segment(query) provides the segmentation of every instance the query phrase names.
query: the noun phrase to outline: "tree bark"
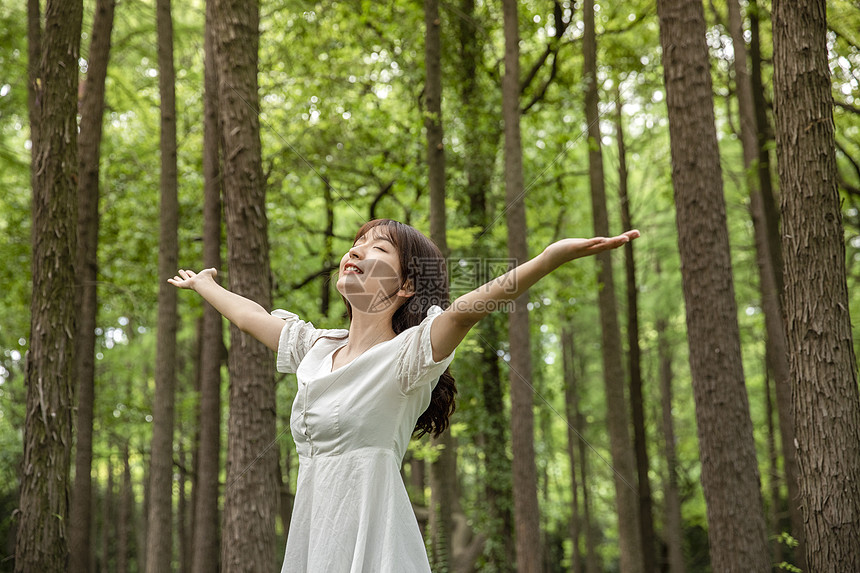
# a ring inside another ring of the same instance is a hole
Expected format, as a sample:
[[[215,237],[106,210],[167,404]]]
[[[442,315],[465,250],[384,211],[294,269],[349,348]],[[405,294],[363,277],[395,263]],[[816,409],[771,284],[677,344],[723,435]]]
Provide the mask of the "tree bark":
[[[769,463],[769,493],[771,501],[770,511],[768,517],[770,521],[770,532],[774,538],[772,543],[773,553],[773,562],[778,563],[783,563],[782,545],[781,540],[775,537],[781,532],[779,518],[781,503],[779,468],[773,415],[773,404],[771,388],[772,384],[770,373],[766,371],[765,378],[765,397],[767,432],[768,438],[767,442]]]
[[[567,437],[567,451],[570,464],[571,478],[571,517],[569,530],[572,543],[571,562],[571,573],[582,573],[583,560],[580,545],[582,522],[579,510],[579,486],[577,478],[576,447],[577,443],[580,439],[575,428],[575,415],[578,398],[577,391],[578,384],[575,366],[575,347],[572,328],[566,325],[562,330],[561,340],[563,364],[565,403],[565,412],[568,426]]]
[[[173,57],[173,31],[170,0],[158,0],[156,4],[158,40],[158,51],[161,133],[160,139],[161,161],[160,186],[161,190],[159,248],[158,336],[156,351],[156,386],[153,413],[153,430],[150,461],[150,500],[148,524],[146,573],[158,573],[170,570],[173,555],[172,544],[173,522],[172,518],[173,484],[173,436],[175,423],[176,347],[177,317],[177,290],[166,281],[175,274],[178,266],[178,218],[175,80]]]
[[[424,93],[425,115],[424,119],[427,141],[428,184],[430,195],[430,236],[442,251],[443,255],[447,257],[445,205],[445,156],[443,142],[442,107],[442,82],[441,59],[442,50],[441,35],[441,22],[439,11],[438,0],[424,0],[425,30],[425,67],[426,77]]]
[[[194,510],[191,569],[193,573],[206,573],[219,570],[219,490],[221,435],[221,368],[224,357],[222,316],[210,305],[204,302],[200,356],[200,369],[199,442]],[[204,183],[203,268],[221,268],[221,238],[222,222],[221,179],[219,165],[220,134],[218,115],[218,82],[214,49],[213,0],[207,0],[204,39],[204,119],[203,168]]]
[[[96,323],[97,309],[97,257],[99,218],[99,166],[104,106],[105,83],[110,50],[110,39],[113,23],[115,0],[98,0],[94,16],[85,88],[80,105],[80,115],[78,179],[78,244],[76,265],[78,274],[77,306],[79,313],[77,344],[77,405],[75,475],[70,508],[70,555],[69,572],[74,573],[89,573],[91,548],[92,464],[93,413],[94,403]]]
[[[226,220],[230,290],[259,303],[265,308],[271,308],[271,281],[264,181],[262,167],[257,76],[259,36],[259,4],[252,0],[215,0],[215,32],[224,163],[224,204]],[[231,345],[228,362],[230,375],[230,415],[228,425],[227,479],[222,537],[222,571],[268,570],[274,561],[274,529],[278,491],[276,480],[277,453],[271,446],[276,437],[274,369],[271,352],[263,345],[232,325],[230,329]]]
[[[784,312],[782,300],[784,290],[782,249],[779,226],[779,212],[773,189],[771,172],[770,145],[774,137],[768,118],[762,78],[762,62],[760,42],[759,23],[763,11],[754,0],[750,0],[748,11],[750,18],[750,46],[751,80],[758,138],[758,181],[767,228],[768,241],[778,296],[776,300],[780,310],[780,316],[784,321]],[[774,381],[781,451],[783,456],[784,479],[787,483],[789,515],[793,535],[803,535],[803,519],[800,507],[798,472],[794,442],[794,419],[791,407],[791,384],[790,373],[785,377]],[[805,564],[805,550],[799,555]],[[783,334],[783,343],[788,347]]]
[[[748,400],[744,380],[719,158],[713,110],[713,94],[708,62],[703,5],[697,0],[659,0],[658,9],[669,122],[676,218],[687,320],[690,362],[702,464],[701,477],[707,508],[712,567],[716,571],[769,571],[771,567],[767,549],[766,531]]]
[[[176,523],[176,535],[178,539],[179,551],[179,569],[180,573],[187,573],[190,571],[191,545],[190,515],[191,513],[188,492],[189,473],[187,468],[188,454],[184,449],[178,452],[179,463],[178,474],[178,492]],[[179,431],[182,435],[183,428],[179,427]]]
[[[601,570],[600,559],[597,549],[597,542],[598,532],[592,519],[591,496],[589,492],[589,471],[587,441],[583,438],[578,440],[578,453],[582,499],[582,505],[583,519],[582,526],[585,536],[586,552],[585,569],[586,573],[597,573]],[[574,393],[574,426],[578,436],[583,436],[586,426],[585,419],[580,406],[578,387]],[[585,379],[585,362],[580,359],[579,379]]]
[[[643,571],[643,554],[633,448],[629,433],[628,412],[624,389],[625,378],[610,251],[597,254],[598,278],[598,299],[602,339],[603,374],[607,408],[613,414],[607,417],[615,489],[620,551],[620,568],[623,573],[639,573]],[[599,124],[596,47],[593,0],[584,0],[583,5],[583,76],[585,80],[585,113],[588,130],[589,175],[594,232],[595,236],[610,236],[606,204],[604,175]]]
[[[441,20],[439,14],[438,0],[424,0],[425,28],[425,63],[426,79],[424,93],[425,116],[424,123],[427,136],[427,161],[430,202],[430,236],[445,257],[449,254],[446,236],[445,183],[445,156],[443,142],[442,107],[441,42]],[[438,451],[438,457],[430,466],[429,478],[431,489],[429,524],[431,535],[431,563],[434,569],[447,570],[453,566],[453,549],[452,545],[453,517],[456,492],[456,454],[449,428],[440,436],[431,440]]]
[[[129,458],[128,441],[123,445],[123,478],[117,528],[117,545],[116,568],[117,573],[128,573],[129,569],[130,553],[130,526],[132,526],[134,497],[133,496]]]
[[[482,239],[489,220],[487,210],[487,195],[491,185],[500,131],[496,123],[483,121],[488,109],[487,92],[481,88],[483,46],[480,33],[475,24],[481,17],[476,13],[475,0],[461,0],[460,10],[464,17],[457,18],[460,62],[458,83],[461,114],[464,125],[464,159],[465,193],[468,203],[467,215],[470,227],[475,228],[474,241],[469,253],[476,266],[475,281],[468,286],[474,288],[488,280],[486,258],[491,249]],[[515,564],[515,548],[513,533],[511,460],[507,452],[508,445],[507,432],[508,420],[505,412],[504,395],[497,351],[500,347],[501,316],[491,314],[475,326],[475,334],[482,343],[480,361],[480,392],[486,423],[483,435],[484,456],[486,477],[485,492],[488,511],[486,558],[501,573],[512,571]]]
[[[672,384],[673,380],[671,347],[666,337],[667,326],[665,319],[659,319],[656,324],[661,401],[663,444],[663,451],[666,462],[666,480],[664,490],[664,536],[667,547],[669,573],[684,573],[686,569],[683,556],[683,536],[681,506],[677,475],[678,465],[675,444],[674,424],[672,414]]]
[[[536,572],[541,568],[542,560],[535,460],[533,400],[531,388],[532,369],[530,349],[530,329],[528,309],[528,291],[514,301],[514,307],[508,316],[510,359],[511,430],[513,457],[513,492],[517,572],[522,573]],[[502,90],[505,143],[505,180],[507,211],[508,257],[518,264],[528,260],[526,212],[523,199],[524,189],[520,126],[519,83],[519,51],[518,8],[516,0],[503,0],[503,8],[505,48]]]
[[[24,446],[15,552],[15,571],[62,571],[68,567],[69,550],[66,526],[69,516],[69,477],[74,399],[76,314],[74,261],[77,248],[77,126],[78,64],[83,2],[48,0],[46,7],[46,34],[40,39],[38,3],[28,4],[30,55],[40,54],[38,78],[31,78],[30,117],[35,118],[32,154],[32,288],[29,350],[26,356],[27,399],[23,441]]]
[[[640,531],[642,543],[643,565],[646,572],[657,572],[657,558],[656,554],[657,542],[654,526],[651,489],[649,477],[649,459],[647,449],[647,439],[642,386],[641,351],[639,342],[638,293],[633,243],[629,242],[624,248],[626,277],[628,362],[630,381],[630,399],[634,437],[634,450],[638,482]],[[626,151],[622,119],[622,104],[620,91],[618,89],[615,106],[616,112],[615,121],[618,156],[619,195],[622,229],[632,229],[627,181]]]
[[[783,219],[783,250],[785,266],[785,319],[790,362],[800,496],[805,526],[808,566],[811,571],[860,571],[860,445],[860,401],[848,303],[844,239],[838,190],[831,89],[826,41],[826,2],[822,0],[775,1],[773,7],[774,83],[777,147]]]
[[[743,32],[743,23],[738,0],[728,0],[729,25],[733,46],[735,79],[740,118],[741,138],[746,179],[749,191],[762,305],[765,321],[768,365],[774,377],[774,383],[785,395],[790,387],[790,374],[780,300],[781,282],[778,278],[782,271],[774,267],[777,257],[774,253],[774,238],[769,231],[768,222],[757,164],[760,158],[759,131],[755,111],[750,74],[747,67],[747,52]],[[793,507],[792,533],[799,544],[795,549],[795,555],[799,568],[806,570],[802,529],[795,529],[797,514],[797,485],[795,481],[788,481],[789,505]],[[787,443],[784,457],[788,475],[796,476],[795,457],[791,445],[794,439],[793,422],[789,412],[785,412],[779,424],[783,431],[783,441]]]
[[[101,563],[100,571],[111,571],[115,569],[111,553],[113,546],[111,543],[111,536],[116,517],[114,510],[114,493],[113,468],[111,456],[109,455],[106,460],[107,472],[107,481],[101,503],[102,516],[101,521],[101,545],[100,549]]]

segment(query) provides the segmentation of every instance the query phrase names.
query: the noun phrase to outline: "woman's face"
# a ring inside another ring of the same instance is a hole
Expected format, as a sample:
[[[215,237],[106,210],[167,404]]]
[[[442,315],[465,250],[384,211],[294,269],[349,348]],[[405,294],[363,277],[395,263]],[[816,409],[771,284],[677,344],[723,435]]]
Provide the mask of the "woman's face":
[[[339,267],[339,275],[336,285],[338,290],[347,300],[355,311],[366,313],[382,312],[397,308],[405,299],[406,292],[401,290],[403,282],[401,275],[399,253],[385,232],[374,227],[357,239],[353,247],[342,257]]]

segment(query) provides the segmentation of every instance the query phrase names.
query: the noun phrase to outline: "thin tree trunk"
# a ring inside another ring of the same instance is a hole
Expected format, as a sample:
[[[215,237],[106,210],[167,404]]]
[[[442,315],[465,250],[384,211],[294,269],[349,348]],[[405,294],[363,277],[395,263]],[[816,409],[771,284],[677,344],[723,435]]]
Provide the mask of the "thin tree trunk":
[[[580,550],[581,522],[579,511],[579,486],[577,478],[576,447],[580,438],[577,434],[575,427],[575,417],[577,397],[576,391],[577,385],[575,362],[575,348],[573,334],[570,325],[562,328],[562,336],[561,340],[563,363],[565,402],[565,410],[568,428],[567,437],[567,451],[570,464],[571,478],[571,517],[569,530],[572,543],[571,564],[571,573],[582,573],[582,554]]]
[[[77,258],[79,319],[77,341],[77,407],[75,469],[75,479],[71,498],[70,521],[70,555],[69,572],[74,573],[89,573],[91,548],[92,466],[92,445],[95,371],[95,331],[97,311],[97,262],[99,193],[99,164],[104,106],[105,82],[110,49],[110,39],[113,23],[115,0],[98,0],[95,10],[85,88],[80,107],[78,202],[78,243]]]
[[[259,4],[251,0],[215,0],[215,32],[224,163],[224,203],[226,219],[230,290],[257,302],[265,308],[271,308],[271,278],[264,181],[262,167],[257,76],[259,37]],[[230,413],[228,427],[227,481],[224,506],[224,525],[222,535],[222,568],[224,572],[269,570],[274,560],[277,487],[276,478],[277,453],[270,447],[276,436],[275,390],[273,361],[269,349],[231,325],[231,351],[229,355],[230,389]]]
[[[18,523],[15,552],[15,571],[62,571],[68,567],[69,550],[66,526],[69,516],[69,480],[75,371],[75,337],[77,325],[74,264],[77,245],[77,126],[78,64],[83,2],[48,0],[46,7],[46,35],[38,38],[39,20],[38,3],[28,4],[30,55],[41,54],[38,78],[31,78],[30,102],[36,107],[30,110],[35,138],[32,149],[32,288],[29,345],[26,361],[27,392]]]
[[[40,0],[27,0],[28,74],[28,115],[30,126],[31,154],[31,185],[35,185],[37,179],[36,175],[38,171],[36,157],[41,145],[39,136],[40,132],[39,125],[40,121],[42,97],[42,70],[41,66],[42,48],[42,32]]]
[[[471,227],[478,229],[469,255],[474,258],[476,274],[474,282],[468,285],[473,289],[489,279],[486,266],[483,262],[488,253],[487,247],[480,241],[488,222],[486,197],[491,184],[500,131],[495,123],[489,126],[482,120],[488,108],[486,91],[482,90],[479,81],[482,72],[481,59],[483,49],[474,0],[461,0],[460,9],[463,17],[457,19],[460,57],[459,95],[464,125],[464,144],[467,151],[464,156],[465,195],[468,199],[468,220]],[[497,351],[500,347],[501,318],[495,314],[482,320],[475,328],[476,339],[482,341],[480,363],[480,389],[486,424],[483,434],[484,459],[486,476],[485,491],[488,514],[486,556],[499,573],[511,572],[515,564],[515,546],[513,538],[511,463],[507,450],[507,418],[505,412],[504,395]]]
[[[446,237],[445,186],[445,156],[443,143],[441,53],[441,22],[439,14],[438,0],[424,0],[425,26],[425,59],[426,81],[424,93],[425,117],[424,123],[427,136],[427,152],[428,184],[430,195],[430,236],[445,257],[449,254]],[[429,478],[431,489],[429,523],[431,534],[431,562],[434,569],[447,570],[453,566],[453,552],[452,543],[454,499],[456,492],[456,472],[454,443],[449,429],[440,436],[432,440],[433,444],[439,451],[438,457],[430,466]]]
[[[200,355],[199,444],[198,448],[191,569],[193,573],[206,573],[218,570],[220,553],[219,546],[219,490],[221,435],[221,368],[224,357],[223,329],[221,314],[210,305],[204,302]],[[213,0],[207,0],[204,39],[204,119],[203,166],[204,185],[203,264],[205,268],[221,268],[221,241],[222,219],[221,182],[219,163],[220,135],[218,115],[218,84],[214,48]]]
[[[188,499],[188,487],[189,478],[186,466],[188,458],[187,452],[183,449],[178,454],[179,462],[178,475],[178,501],[176,521],[176,530],[179,546],[179,569],[180,573],[187,573],[190,571],[191,541],[189,500]],[[182,428],[180,427],[178,432],[182,433]]]
[[[759,153],[758,168],[759,189],[761,194],[768,231],[768,241],[778,291],[782,296],[784,290],[782,248],[779,227],[779,211],[773,188],[771,171],[770,144],[775,138],[768,117],[768,105],[765,99],[765,90],[762,78],[762,56],[759,23],[763,18],[769,21],[769,16],[764,9],[758,6],[756,0],[748,0],[747,12],[750,19],[750,80],[755,111]],[[781,296],[778,300],[782,307]]]
[[[115,520],[114,507],[114,492],[113,469],[111,456],[109,455],[106,460],[107,470],[107,480],[102,501],[102,516],[101,545],[100,551],[102,567],[99,570],[106,572],[116,570],[113,566],[112,559],[111,550],[113,546],[111,543],[111,535],[114,529]]]
[[[446,238],[445,195],[445,156],[443,142],[442,107],[441,34],[441,20],[439,14],[438,0],[424,0],[425,28],[425,59],[426,81],[424,93],[425,113],[424,123],[427,136],[428,185],[430,194],[430,231],[431,237],[446,257],[448,255]]]
[[[649,464],[642,384],[643,386],[640,361],[641,353],[639,340],[638,303],[638,293],[633,243],[629,242],[624,248],[626,276],[628,360],[630,380],[630,398],[634,437],[634,449],[638,481],[639,507],[639,514],[644,570],[650,573],[657,571],[657,558],[656,554],[657,542],[654,526],[651,489],[649,477]],[[628,175],[626,161],[626,152],[622,120],[622,103],[618,86],[617,90],[615,123],[618,154],[619,196],[623,229],[632,229],[633,225],[630,213],[629,198],[627,190]]]
[[[702,464],[701,479],[707,507],[711,560],[714,571],[770,571],[770,564],[758,469],[743,371],[719,158],[713,110],[713,94],[708,62],[703,5],[697,0],[658,0],[658,9],[669,122],[677,228],[687,320],[690,362]]]
[[[148,472],[144,471],[143,484],[144,489],[143,496],[143,502],[141,510],[141,526],[137,537],[138,559],[138,571],[146,571],[146,541],[148,537],[148,521],[150,501],[150,481]]]
[[[598,298],[602,338],[603,372],[607,409],[613,414],[606,417],[614,472],[615,499],[618,522],[621,573],[638,573],[643,571],[643,554],[633,448],[629,434],[628,411],[624,393],[625,378],[611,259],[611,252],[597,254],[598,278]],[[604,175],[599,124],[596,49],[596,38],[594,26],[594,0],[586,0],[583,4],[583,76],[586,82],[585,95],[585,113],[588,126],[589,174],[594,232],[596,236],[610,236],[606,204]]]
[[[785,259],[785,317],[790,360],[800,496],[804,520],[808,566],[811,571],[860,571],[860,444],[860,400],[848,302],[845,261],[845,248],[838,190],[831,87],[828,65],[826,7],[825,0],[773,1],[774,82],[777,146],[783,219],[783,251]]]
[[[130,552],[129,548],[130,532],[130,528],[133,517],[133,496],[129,458],[128,442],[125,442],[123,449],[123,477],[119,510],[117,525],[117,544],[116,567],[117,573],[128,573],[129,569]]]
[[[762,10],[754,0],[750,0],[748,7],[750,22],[751,83],[756,120],[758,151],[758,179],[766,225],[776,289],[779,294],[776,299],[780,309],[780,317],[784,319],[782,299],[784,291],[782,247],[779,226],[779,212],[773,189],[771,172],[770,145],[773,140],[773,134],[768,119],[762,76],[762,64],[759,27]],[[803,536],[803,520],[800,503],[795,443],[794,419],[791,407],[791,383],[790,374],[774,381],[784,475],[788,491],[788,506],[792,534]],[[805,550],[799,555],[805,564]]]
[[[323,246],[323,256],[322,265],[324,269],[332,268],[334,256],[333,250],[334,228],[335,221],[334,210],[334,200],[331,186],[327,180],[323,179],[323,194],[325,202],[326,216],[326,225]],[[328,316],[331,298],[331,282],[332,276],[330,272],[324,272],[320,278],[320,314],[323,316]]]
[[[530,347],[530,329],[528,309],[528,291],[515,300],[513,309],[508,315],[510,362],[511,433],[513,456],[513,493],[517,572],[524,573],[539,572],[542,562],[535,460],[533,398],[531,388],[532,369]],[[508,237],[508,255],[517,265],[528,260],[526,212],[523,199],[524,189],[520,125],[518,4],[516,0],[503,0],[505,50],[504,63],[505,72],[502,81],[503,116],[505,139],[505,178]]]
[[[583,517],[582,526],[585,536],[586,554],[585,569],[586,573],[598,573],[600,569],[600,560],[597,550],[597,531],[591,517],[592,510],[589,489],[588,452],[587,443],[583,436],[586,428],[585,420],[580,405],[581,403],[578,384],[573,393],[574,401],[574,427],[579,438],[578,443],[578,456],[579,462]],[[579,380],[584,380],[586,375],[585,361],[579,359]]]
[[[426,482],[426,465],[424,459],[418,459],[414,457],[410,459],[410,473],[409,478],[411,486],[411,490],[415,497],[415,501],[418,505],[422,506],[426,504],[424,491]]]
[[[156,352],[156,387],[153,412],[153,431],[150,462],[150,501],[148,525],[146,568],[147,573],[161,573],[170,570],[172,559],[173,441],[175,409],[176,334],[177,328],[177,290],[166,282],[174,275],[178,266],[178,198],[177,191],[175,81],[173,58],[173,33],[170,0],[158,0],[156,4],[158,41],[159,84],[161,121],[161,168],[160,185],[161,189],[159,251],[158,334]]]
[[[663,449],[667,470],[664,491],[664,536],[667,547],[669,573],[684,573],[686,569],[683,556],[683,537],[681,507],[677,476],[678,468],[672,412],[672,384],[673,380],[672,363],[672,356],[669,342],[666,338],[667,325],[665,319],[659,319],[656,324],[661,400]]]
[[[288,454],[284,460],[284,467],[282,468],[279,459],[278,467],[279,489],[279,515],[281,519],[282,527],[285,533],[289,532],[294,499],[294,495],[291,493],[290,488],[291,481],[290,476],[290,459]]]
[[[776,448],[776,441],[773,417],[772,383],[770,373],[765,372],[765,395],[767,434],[768,438],[767,442],[769,462],[769,492],[771,500],[771,510],[769,515],[771,535],[775,538],[772,544],[774,563],[783,563],[782,544],[776,536],[780,533],[780,518],[779,518],[781,503],[779,471],[778,466],[778,454]]]
[[[755,238],[756,258],[759,274],[762,307],[765,317],[766,340],[768,364],[775,378],[774,384],[786,394],[790,386],[790,374],[780,300],[781,288],[777,276],[781,271],[774,268],[774,262],[778,259],[773,254],[772,236],[769,232],[764,200],[760,188],[761,181],[756,166],[760,156],[758,135],[759,131],[756,118],[750,76],[748,71],[742,18],[738,0],[728,0],[729,26],[733,44],[735,80],[739,109],[744,165],[750,197],[750,204]],[[790,445],[786,448],[785,467],[791,467],[788,473],[795,474],[795,460],[791,445],[793,441],[793,423],[789,411],[785,413],[779,425],[785,432],[784,440]],[[795,556],[800,569],[805,569],[804,549],[802,529],[792,531],[799,544],[795,550]],[[789,500],[796,499],[797,491],[796,483],[789,482]]]

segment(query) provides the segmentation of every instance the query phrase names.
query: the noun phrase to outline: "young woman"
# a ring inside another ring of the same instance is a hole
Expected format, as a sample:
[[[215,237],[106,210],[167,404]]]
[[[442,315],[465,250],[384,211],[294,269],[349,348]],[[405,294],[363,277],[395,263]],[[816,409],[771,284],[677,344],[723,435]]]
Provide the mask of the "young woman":
[[[565,239],[552,244],[536,257],[492,281],[460,297],[448,306],[448,281],[445,261],[437,247],[415,228],[392,220],[373,220],[362,226],[340,263],[337,287],[344,299],[350,319],[349,330],[320,330],[289,312],[277,309],[270,314],[256,303],[223,289],[213,279],[217,271],[209,268],[199,273],[183,270],[169,282],[177,287],[195,290],[229,320],[277,352],[277,370],[297,373],[299,388],[293,404],[290,424],[300,461],[297,490],[282,573],[291,572],[430,572],[425,547],[399,471],[411,435],[443,432],[454,407],[454,381],[447,369],[458,345],[477,322],[506,301],[514,300],[539,280],[566,262],[620,246],[640,235],[634,230],[612,238]]]

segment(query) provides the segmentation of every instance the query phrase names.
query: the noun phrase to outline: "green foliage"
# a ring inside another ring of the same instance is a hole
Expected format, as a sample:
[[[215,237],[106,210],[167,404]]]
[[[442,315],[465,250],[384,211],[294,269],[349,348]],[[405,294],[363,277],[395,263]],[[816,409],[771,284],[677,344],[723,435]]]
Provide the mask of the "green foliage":
[[[292,310],[324,329],[346,325],[339,294],[320,275],[350,247],[355,230],[370,216],[396,218],[428,231],[429,203],[425,173],[423,15],[420,4],[405,2],[268,1],[262,3],[259,82],[260,116],[272,262],[273,306]],[[98,500],[105,499],[108,473],[117,485],[121,448],[128,442],[139,519],[151,432],[157,301],[159,120],[154,7],[150,0],[119,3],[108,75],[101,171],[98,325],[94,468]],[[601,126],[611,230],[619,232],[618,159],[613,123],[615,106],[623,106],[631,217],[644,236],[635,243],[646,415],[652,484],[658,511],[665,472],[660,424],[656,322],[665,320],[673,356],[675,429],[689,570],[707,571],[707,518],[702,492],[675,227],[668,134],[656,12],[652,1],[600,2],[597,18]],[[587,442],[591,502],[603,565],[612,569],[618,557],[613,478],[605,422],[594,263],[582,260],[560,270],[530,290],[536,449],[542,525],[554,561],[569,564],[573,544],[566,540],[572,498],[560,339],[562,325],[575,331],[581,406],[587,420],[579,439]],[[499,5],[479,2],[471,20],[450,4],[441,6],[448,231],[452,263],[477,256],[501,260],[507,257],[500,84],[504,48]],[[570,24],[561,38],[552,2],[520,1],[522,80],[549,47],[552,53],[522,93],[522,105],[536,101],[521,118],[529,249],[534,256],[555,238],[592,234],[581,69],[581,23],[577,4],[561,2],[561,17]],[[0,292],[0,481],[0,515],[9,516],[16,504],[25,398],[23,366],[29,336],[30,210],[25,7],[20,3],[0,9]],[[766,460],[763,321],[733,85],[732,54],[723,1],[706,8],[728,221],[745,372],[760,459]],[[180,265],[198,269],[201,261],[202,193],[202,0],[174,9],[180,215]],[[832,31],[829,37],[837,136],[852,314],[860,321],[860,124],[857,113],[860,13],[847,1],[828,2]],[[485,496],[486,467],[508,464],[510,458],[488,460],[482,444],[489,427],[480,387],[480,358],[487,342],[472,332],[459,348],[452,370],[459,384],[458,407],[452,430],[457,439],[462,507],[477,530],[490,522]],[[193,448],[197,413],[194,360],[201,303],[189,293],[181,294],[176,448],[185,453]],[[288,428],[289,406],[295,394],[295,376],[284,376],[276,386],[281,466],[294,491],[296,459]],[[477,229],[469,220],[468,171],[476,157],[490,178],[486,196],[488,229]],[[459,46],[461,25],[481,41],[469,114],[463,110],[464,69]],[[766,86],[772,74],[767,2],[760,2]],[[503,381],[508,379],[504,316],[490,322],[498,332]],[[410,444],[410,456],[430,462],[438,454],[426,439]],[[615,281],[620,299],[624,273],[621,252],[615,254]],[[326,288],[332,304],[325,313],[320,306],[322,288]],[[89,39],[83,38],[81,70],[85,70]],[[324,240],[329,212],[333,222],[333,238]],[[0,537],[7,537],[12,523],[4,516]],[[779,542],[792,547],[788,533]]]

